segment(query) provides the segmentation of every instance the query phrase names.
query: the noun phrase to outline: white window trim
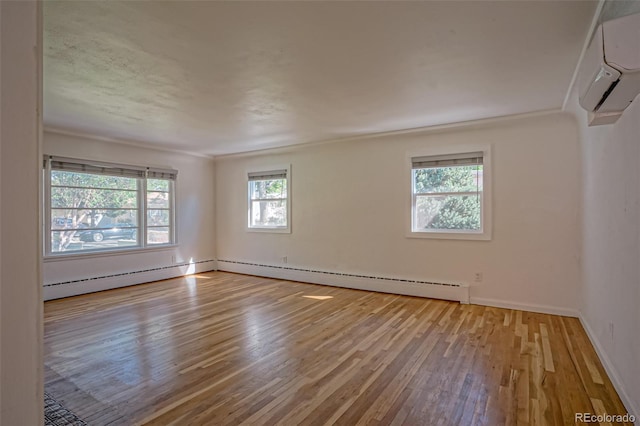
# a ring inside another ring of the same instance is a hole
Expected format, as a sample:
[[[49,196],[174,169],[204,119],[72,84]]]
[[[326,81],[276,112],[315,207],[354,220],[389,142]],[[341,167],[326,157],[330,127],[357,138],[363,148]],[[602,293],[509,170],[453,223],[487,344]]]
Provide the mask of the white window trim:
[[[123,248],[99,250],[89,250],[79,251],[63,252],[63,254],[53,254],[43,258],[43,263],[51,263],[59,261],[78,260],[90,258],[99,258],[107,256],[130,255],[130,254],[145,253],[157,251],[163,251],[174,250],[180,246],[177,244],[156,244],[158,245],[149,246],[142,248],[138,246],[134,246],[130,248],[123,247]]]
[[[170,173],[177,176],[178,170],[128,165],[117,163],[110,163],[85,159],[58,157],[45,154],[43,171],[44,175],[44,216],[42,245],[43,261],[68,260],[141,252],[148,252],[179,247],[177,231],[176,195],[177,179],[169,180],[170,189],[169,193],[170,215],[170,242],[165,244],[147,244],[147,208],[146,189],[147,179],[153,179],[153,177],[138,180],[137,187],[141,197],[138,208],[138,216],[140,245],[88,250],[73,250],[65,252],[55,252],[51,251],[51,179],[51,163],[52,159],[107,166],[112,167],[120,167],[158,172]]]
[[[408,186],[405,217],[406,221],[406,238],[444,239],[459,240],[483,240],[488,241],[492,239],[492,160],[490,145],[471,145],[440,146],[414,152],[408,152],[406,156],[406,180]],[[413,231],[414,208],[413,199],[413,187],[412,158],[420,157],[470,153],[472,152],[483,152],[483,184],[481,218],[481,231],[476,232],[465,230],[431,231]]]
[[[276,165],[271,167],[253,168],[245,171],[245,186],[247,205],[247,216],[245,220],[245,229],[247,232],[268,233],[272,233],[291,234],[291,184],[292,180],[291,175],[291,164],[286,165]],[[278,170],[286,170],[287,188],[286,208],[287,214],[287,223],[286,227],[250,227],[251,197],[249,190],[249,174],[254,173],[268,173]]]

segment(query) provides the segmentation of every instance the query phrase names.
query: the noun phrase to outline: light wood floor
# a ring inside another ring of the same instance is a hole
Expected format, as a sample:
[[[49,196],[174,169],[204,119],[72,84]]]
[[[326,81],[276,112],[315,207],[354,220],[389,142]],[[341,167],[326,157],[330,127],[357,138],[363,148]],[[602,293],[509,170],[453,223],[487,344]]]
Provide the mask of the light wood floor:
[[[45,390],[91,425],[122,424],[186,425],[279,424],[463,425],[574,424],[574,412],[622,414],[626,412],[577,319],[411,297],[373,293],[218,272],[214,272],[45,303]]]

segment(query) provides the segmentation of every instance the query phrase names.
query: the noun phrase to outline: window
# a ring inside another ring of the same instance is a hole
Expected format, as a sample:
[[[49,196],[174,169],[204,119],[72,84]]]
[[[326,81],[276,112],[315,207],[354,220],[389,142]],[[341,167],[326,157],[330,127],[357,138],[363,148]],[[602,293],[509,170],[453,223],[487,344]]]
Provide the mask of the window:
[[[289,195],[290,185],[290,168],[279,169],[261,172],[248,172],[248,229],[257,231],[290,232],[290,199]]]
[[[488,151],[478,151],[440,155],[411,157],[412,197],[411,236],[439,238],[477,239],[490,239],[489,204],[487,198],[488,180]]]
[[[146,242],[149,246],[153,245],[170,244],[174,242],[174,211],[173,190],[175,176],[170,172],[147,170],[146,187]]]
[[[72,254],[173,244],[175,240],[174,231],[174,183],[177,175],[177,171],[118,165],[65,158],[47,157],[45,161],[45,184],[46,222],[45,255]]]

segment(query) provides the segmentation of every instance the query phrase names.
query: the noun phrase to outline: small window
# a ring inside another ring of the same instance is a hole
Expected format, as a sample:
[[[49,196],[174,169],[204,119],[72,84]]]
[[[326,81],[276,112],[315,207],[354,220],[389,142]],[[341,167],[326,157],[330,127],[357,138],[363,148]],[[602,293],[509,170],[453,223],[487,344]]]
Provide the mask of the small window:
[[[283,232],[290,232],[290,199],[289,195],[290,187],[290,168],[288,168],[259,172],[248,172],[248,230]]]
[[[174,183],[178,172],[171,170],[158,170],[142,167],[119,165],[64,158],[46,157],[45,161],[46,221],[45,255],[58,255],[119,250],[174,243]]]
[[[411,158],[412,174],[412,203],[411,236],[443,238],[479,239],[490,239],[486,196],[487,178],[487,156],[484,151],[415,157]]]

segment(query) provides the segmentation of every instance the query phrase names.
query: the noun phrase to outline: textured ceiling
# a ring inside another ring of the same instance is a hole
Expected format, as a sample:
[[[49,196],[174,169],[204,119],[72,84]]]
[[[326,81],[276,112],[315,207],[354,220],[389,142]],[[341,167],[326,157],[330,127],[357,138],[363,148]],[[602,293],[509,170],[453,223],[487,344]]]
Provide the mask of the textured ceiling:
[[[430,2],[186,2],[44,1],[45,56],[44,61],[44,117],[46,126],[150,144],[160,147],[217,155],[381,132],[450,123],[561,107],[597,3],[584,1]]]

